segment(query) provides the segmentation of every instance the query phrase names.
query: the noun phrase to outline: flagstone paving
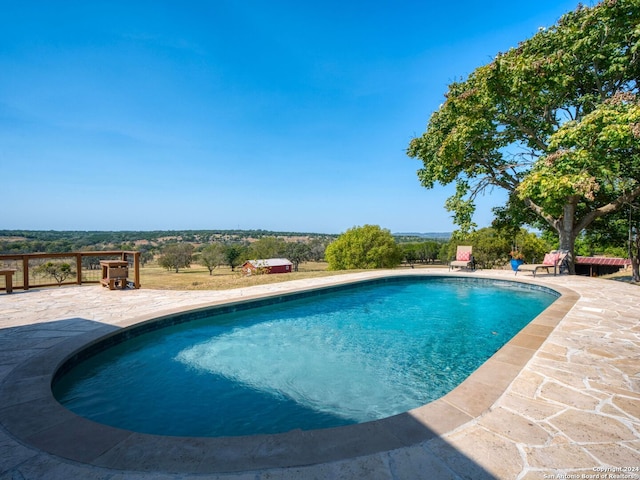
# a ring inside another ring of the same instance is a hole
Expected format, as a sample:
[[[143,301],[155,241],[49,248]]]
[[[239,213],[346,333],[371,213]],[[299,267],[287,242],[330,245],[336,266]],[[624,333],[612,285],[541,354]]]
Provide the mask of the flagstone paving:
[[[171,312],[222,302],[285,293],[297,289],[376,277],[390,273],[378,271],[224,291],[167,291],[141,290],[112,291],[96,286],[65,287],[0,294],[0,479],[134,479],[189,480],[202,479],[237,480],[355,478],[378,479],[481,479],[640,478],[640,287],[613,281],[574,276],[537,275],[535,280],[506,271],[456,272],[452,275],[498,278],[532,282],[559,289],[566,295],[513,340],[451,394],[392,423],[372,423],[362,447],[357,437],[336,439],[336,445],[349,442],[348,453],[332,451],[331,434],[297,432],[303,444],[315,445],[318,452],[304,452],[309,460],[285,467],[279,466],[277,439],[256,443],[251,455],[260,458],[257,464],[231,441],[224,449],[212,451],[208,442],[185,438],[176,451],[176,439],[126,433],[117,429],[97,430],[60,407],[41,404],[56,366],[45,363],[64,345]],[[236,464],[228,473],[215,471],[215,456],[226,456],[224,465]],[[394,274],[441,274],[445,271],[418,269]],[[100,451],[105,441],[114,447]],[[326,461],[315,463],[315,453]],[[35,412],[27,419],[23,412]]]

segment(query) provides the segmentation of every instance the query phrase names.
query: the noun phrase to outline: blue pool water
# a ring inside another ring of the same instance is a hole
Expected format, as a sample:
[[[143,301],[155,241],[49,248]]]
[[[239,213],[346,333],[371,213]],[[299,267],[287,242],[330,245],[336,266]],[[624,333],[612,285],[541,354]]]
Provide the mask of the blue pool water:
[[[558,297],[548,291],[505,282],[471,279],[428,278],[399,279],[352,287],[232,313],[217,313],[147,332],[111,346],[74,365],[54,382],[54,395],[63,405],[80,415],[105,424],[145,433],[188,436],[231,436],[339,426],[387,417],[429,403],[453,389]]]

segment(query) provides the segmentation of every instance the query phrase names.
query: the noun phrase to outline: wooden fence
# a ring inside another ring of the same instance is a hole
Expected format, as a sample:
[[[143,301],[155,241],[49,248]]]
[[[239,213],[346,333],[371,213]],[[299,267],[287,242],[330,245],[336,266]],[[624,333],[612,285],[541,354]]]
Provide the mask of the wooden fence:
[[[40,253],[0,255],[0,269],[12,269],[16,271],[13,277],[13,288],[26,290],[30,288],[89,283],[100,283],[102,272],[100,265],[100,260],[118,260],[127,261],[129,265],[128,279],[131,287],[140,288],[140,252],[128,251],[92,251],[90,252],[46,253]],[[38,271],[37,267],[49,261],[68,263],[74,269],[75,273],[61,283],[52,282],[53,278]],[[6,290],[6,279],[5,285],[1,285],[3,276],[0,276],[0,290]]]

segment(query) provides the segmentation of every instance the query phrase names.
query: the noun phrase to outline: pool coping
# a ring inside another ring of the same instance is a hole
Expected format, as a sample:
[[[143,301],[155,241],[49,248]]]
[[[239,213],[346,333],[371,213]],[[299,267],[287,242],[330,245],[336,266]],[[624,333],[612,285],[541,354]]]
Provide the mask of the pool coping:
[[[53,397],[50,386],[57,369],[79,349],[121,330],[122,326],[131,326],[189,310],[202,309],[235,302],[220,300],[191,307],[164,311],[131,319],[119,326],[105,325],[75,336],[50,348],[18,365],[0,385],[0,395],[4,405],[0,412],[0,422],[9,432],[23,443],[57,456],[92,466],[143,472],[206,473],[224,473],[319,464],[407,447],[453,431],[480,416],[492,407],[579,298],[578,294],[571,289],[523,278],[506,279],[501,276],[482,276],[487,279],[535,285],[558,292],[561,296],[524,328],[454,390],[438,400],[399,415],[367,423],[327,429],[307,431],[296,430],[282,434],[213,438],[172,437],[135,433],[96,423],[78,416],[61,406]],[[287,296],[287,291],[246,296],[238,304],[274,296]],[[329,287],[361,282],[361,279],[336,279]],[[409,276],[405,273],[387,273],[382,276]],[[290,289],[290,293],[319,288]],[[460,278],[439,272],[436,276]]]

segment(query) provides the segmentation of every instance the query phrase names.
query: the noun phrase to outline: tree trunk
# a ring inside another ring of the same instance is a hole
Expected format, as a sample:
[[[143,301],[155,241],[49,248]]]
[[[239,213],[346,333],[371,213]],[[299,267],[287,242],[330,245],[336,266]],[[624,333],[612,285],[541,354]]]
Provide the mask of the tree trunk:
[[[632,277],[631,281],[635,283],[640,283],[640,258],[637,256],[631,258],[632,268]],[[640,251],[637,253],[640,254]]]
[[[576,236],[573,229],[567,231],[563,229],[559,229],[558,231],[560,243],[560,249],[568,251],[566,259],[567,265],[569,269],[569,274],[575,274],[575,259],[574,252]]]
[[[629,248],[628,252],[631,263],[632,269],[632,282],[636,283],[640,283],[640,234],[636,233],[635,237],[633,236],[630,227],[629,240]]]
[[[575,206],[573,203],[567,203],[564,207],[563,217],[556,223],[556,227],[559,237],[559,249],[569,251],[566,259],[569,270],[569,274],[575,274],[575,255],[574,257],[575,242],[578,232],[576,232],[574,228]]]

